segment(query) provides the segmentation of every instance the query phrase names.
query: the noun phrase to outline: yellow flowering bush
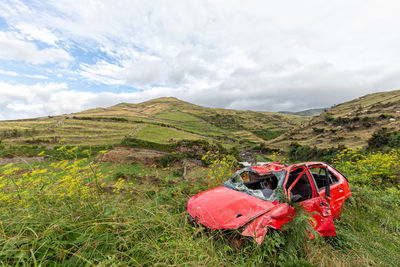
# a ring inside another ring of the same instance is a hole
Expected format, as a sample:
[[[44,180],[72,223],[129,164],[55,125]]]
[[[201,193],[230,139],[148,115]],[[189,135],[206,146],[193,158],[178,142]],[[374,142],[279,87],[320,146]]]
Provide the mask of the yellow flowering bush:
[[[388,152],[370,152],[366,153],[360,150],[346,149],[340,152],[333,162],[335,166],[346,174],[348,174],[352,182],[354,182],[365,185],[390,185],[397,184],[400,170],[400,150],[392,150]]]
[[[21,169],[10,164],[3,167],[0,177],[0,203],[8,205],[15,204],[28,206],[36,201],[32,200],[43,200],[56,202],[71,199],[86,200],[98,195],[94,192],[98,189],[96,187],[97,175],[91,171],[95,164],[85,164],[85,160],[77,160],[75,161],[61,161],[53,163],[47,168]]]
[[[232,175],[235,165],[237,161],[234,156],[228,155],[221,157],[218,151],[216,152],[207,152],[207,154],[203,156],[202,160],[210,163],[210,167],[208,168],[207,175],[207,182],[210,187],[213,187],[221,185]]]

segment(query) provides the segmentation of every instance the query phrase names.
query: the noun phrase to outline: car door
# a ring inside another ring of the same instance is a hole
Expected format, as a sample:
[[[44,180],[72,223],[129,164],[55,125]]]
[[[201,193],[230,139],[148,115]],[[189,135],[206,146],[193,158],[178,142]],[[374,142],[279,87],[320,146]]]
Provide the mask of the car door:
[[[292,171],[299,175],[294,180],[293,178],[288,180],[293,182],[290,184],[286,183],[285,186],[287,190],[288,195],[292,201],[298,200],[300,205],[308,212],[312,214],[312,218],[311,223],[316,231],[320,232],[321,236],[336,236],[336,231],[333,222],[332,214],[330,209],[329,200],[327,197],[318,195],[315,187],[314,182],[308,171],[309,168],[302,167],[300,172],[298,168]],[[299,195],[302,197],[295,197]]]
[[[340,175],[336,170],[329,166],[327,168],[327,174],[329,175],[330,187],[330,193],[331,199],[330,203],[331,207],[332,215],[334,219],[339,218],[340,216],[341,211],[346,198],[348,198],[348,197],[347,193],[350,191],[347,183]]]
[[[330,191],[329,198],[330,198],[329,202],[331,210],[332,215],[334,219],[338,218],[340,215],[343,204],[344,204],[346,191],[343,182],[332,167],[325,165],[317,164],[319,165],[314,165],[310,166],[309,171],[310,175],[313,179],[315,183],[318,194],[321,198],[326,196],[326,182],[328,182]]]
[[[300,202],[300,205],[308,212],[312,214],[312,218],[311,223],[315,230],[319,232],[323,236],[336,236],[336,232],[330,207],[329,202],[326,197],[319,197],[319,196]]]

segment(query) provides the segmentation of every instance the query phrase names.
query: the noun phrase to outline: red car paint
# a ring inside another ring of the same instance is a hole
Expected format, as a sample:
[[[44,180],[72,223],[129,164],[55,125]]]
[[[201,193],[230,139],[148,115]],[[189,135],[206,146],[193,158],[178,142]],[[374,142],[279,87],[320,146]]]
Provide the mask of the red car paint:
[[[194,196],[189,199],[187,207],[188,212],[196,222],[214,230],[219,229],[236,229],[243,227],[242,235],[253,237],[257,243],[261,244],[267,232],[268,228],[281,229],[284,224],[291,220],[295,212],[294,208],[287,203],[279,203],[279,201],[269,202],[248,194],[222,186],[219,187],[207,190]],[[289,199],[294,198],[292,194],[297,184],[302,178],[302,183],[306,182],[307,189],[310,195],[306,199],[299,202],[305,212],[311,212],[313,218],[310,222],[317,231],[323,236],[332,236],[336,235],[333,219],[339,218],[344,201],[351,196],[349,185],[345,177],[331,166],[321,162],[310,162],[287,166],[277,163],[273,163],[262,166],[251,166],[258,174],[263,175],[273,172],[286,170],[286,176],[283,183],[283,190]],[[330,181],[330,188],[325,187],[321,188],[321,176]],[[325,196],[327,189],[330,189],[330,197]]]

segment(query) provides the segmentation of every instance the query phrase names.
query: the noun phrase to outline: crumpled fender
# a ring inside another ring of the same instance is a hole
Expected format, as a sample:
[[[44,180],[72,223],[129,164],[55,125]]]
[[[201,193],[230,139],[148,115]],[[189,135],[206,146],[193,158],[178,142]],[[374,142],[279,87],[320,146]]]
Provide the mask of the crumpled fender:
[[[275,207],[265,214],[257,218],[250,223],[246,225],[242,235],[245,236],[253,237],[255,241],[259,244],[261,244],[268,230],[268,227],[275,229],[281,229],[283,225],[292,219],[295,213],[294,208],[287,203],[281,203]]]

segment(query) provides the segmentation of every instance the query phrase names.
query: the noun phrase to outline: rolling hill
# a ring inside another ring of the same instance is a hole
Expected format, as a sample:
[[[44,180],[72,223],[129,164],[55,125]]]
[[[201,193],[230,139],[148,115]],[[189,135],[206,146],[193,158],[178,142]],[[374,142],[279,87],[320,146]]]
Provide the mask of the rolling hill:
[[[121,103],[117,105],[105,108],[95,108],[72,114],[13,121],[0,121],[0,136],[3,145],[28,144],[52,145],[58,144],[61,139],[65,145],[99,145],[118,144],[126,137],[163,144],[173,143],[182,140],[204,140],[222,143],[227,147],[234,146],[243,146],[250,144],[261,143],[276,137],[290,129],[298,126],[311,118],[295,115],[266,112],[240,111],[227,109],[202,107],[170,97],[164,97],[137,104]]]
[[[341,144],[351,148],[362,147],[366,145],[368,140],[375,131],[384,127],[391,131],[395,131],[400,129],[400,90],[383,92],[366,95],[350,101],[334,106],[318,116],[299,127],[295,127],[272,141],[268,143],[274,147],[288,147],[291,142],[297,142],[302,145],[308,145],[326,148],[336,146]]]
[[[284,111],[280,111],[279,113],[289,114],[305,116],[317,116],[326,111],[326,108],[317,108],[313,109],[309,109],[301,111],[296,112]]]

